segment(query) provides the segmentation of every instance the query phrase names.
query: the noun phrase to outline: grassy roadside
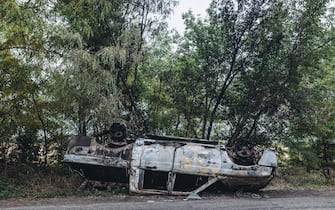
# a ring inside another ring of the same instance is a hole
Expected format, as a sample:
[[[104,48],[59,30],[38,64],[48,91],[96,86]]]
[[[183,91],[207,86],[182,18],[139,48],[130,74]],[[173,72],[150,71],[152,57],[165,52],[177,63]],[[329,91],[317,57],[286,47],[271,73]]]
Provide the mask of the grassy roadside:
[[[27,185],[14,185],[10,183],[0,180],[0,200],[4,199],[17,198],[51,198],[56,197],[79,196],[108,196],[116,194],[126,194],[128,191],[127,187],[120,185],[89,186],[86,190],[80,191],[76,190],[79,185],[71,184],[66,184],[66,186],[61,186],[57,185],[53,186],[51,183],[47,183],[43,181],[43,183],[37,185],[33,184]],[[69,180],[64,179],[64,182],[68,182]]]
[[[67,168],[51,168],[45,169],[41,168],[37,169],[23,167],[19,169],[12,168],[6,178],[4,176],[0,176],[0,200],[14,198],[50,198],[55,197],[78,196],[87,196],[91,195],[98,196],[108,196],[112,194],[116,194],[127,193],[128,191],[126,187],[122,185],[116,184],[103,185],[96,183],[91,183],[87,190],[81,191],[77,190],[80,185],[83,181],[83,178],[76,173]]]
[[[332,172],[332,178],[328,181],[322,173],[322,172],[317,170],[307,171],[301,167],[286,167],[284,168],[278,168],[275,178],[272,181],[267,187],[267,189],[280,190],[318,190],[322,189],[327,190],[335,190],[335,172]]]
[[[83,180],[80,176],[66,169],[50,169],[52,170],[41,171],[18,172],[11,178],[4,179],[0,177],[0,199],[19,198],[48,198],[74,196],[108,196],[118,194],[127,194],[128,190],[127,186],[118,184],[101,184],[92,182],[86,190],[80,192],[76,190]],[[322,173],[318,171],[313,171],[307,172],[302,168],[293,167],[291,168],[280,168],[277,170],[277,174],[273,181],[268,185],[266,189],[275,190],[299,190],[314,189],[335,190],[334,180],[326,180]]]

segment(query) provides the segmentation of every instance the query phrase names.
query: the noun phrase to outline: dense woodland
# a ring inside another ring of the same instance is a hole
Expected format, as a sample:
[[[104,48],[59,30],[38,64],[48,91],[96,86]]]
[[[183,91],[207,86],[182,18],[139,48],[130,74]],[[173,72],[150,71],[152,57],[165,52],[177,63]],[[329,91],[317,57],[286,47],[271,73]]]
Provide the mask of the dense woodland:
[[[42,169],[61,166],[61,162],[69,137],[80,133],[90,135],[107,127],[113,122],[123,122],[136,135],[147,133],[209,139],[230,145],[241,139],[247,139],[254,144],[276,147],[279,156],[285,158],[285,164],[304,167],[308,171],[314,170],[323,171],[325,176],[332,176],[328,169],[335,157],[333,146],[335,142],[335,24],[334,1],[323,0],[213,0],[208,6],[206,18],[201,18],[190,11],[183,15],[186,28],[184,35],[168,29],[166,20],[172,14],[177,1],[173,0],[112,0],[108,1],[92,0],[2,0],[0,6],[0,170],[2,179],[13,177],[13,168],[25,166]]]

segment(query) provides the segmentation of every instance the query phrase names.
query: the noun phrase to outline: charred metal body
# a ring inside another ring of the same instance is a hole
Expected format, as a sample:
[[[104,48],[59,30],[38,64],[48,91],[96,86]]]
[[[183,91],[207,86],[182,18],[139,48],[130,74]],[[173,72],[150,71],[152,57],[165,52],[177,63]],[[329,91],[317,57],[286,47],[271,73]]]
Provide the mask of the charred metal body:
[[[241,188],[254,190],[262,188],[268,184],[274,176],[274,172],[277,165],[276,157],[274,151],[266,149],[257,164],[247,166],[235,164],[229,156],[224,146],[205,141],[193,142],[172,139],[160,140],[152,138],[141,138],[137,139],[133,146],[130,170],[130,179],[129,188],[131,192],[142,193],[153,193],[183,195],[192,192],[196,194],[217,182],[221,182],[226,189],[237,189]],[[150,180],[147,176],[151,177]]]
[[[74,169],[80,172],[83,176],[89,180],[118,182],[129,183],[129,189],[131,193],[152,194],[189,195],[193,198],[198,198],[197,194],[215,183],[220,183],[224,189],[234,190],[238,189],[255,190],[265,187],[273,178],[277,164],[276,153],[270,149],[266,149],[261,153],[256,154],[255,150],[248,148],[238,149],[238,152],[226,148],[216,142],[204,140],[173,137],[157,136],[148,136],[130,141],[128,140],[126,144],[122,144],[118,147],[99,144],[94,138],[89,140],[89,145],[87,137],[79,136],[72,140],[64,157],[64,162],[68,164]],[[246,161],[242,161],[245,155]],[[251,151],[254,155],[250,155]],[[253,158],[251,162],[250,157]]]
[[[95,138],[90,139],[91,144],[87,146],[83,146],[80,144],[76,145],[72,145],[68,149],[64,157],[64,162],[70,165],[71,168],[81,173],[83,177],[84,177],[90,180],[110,182],[127,182],[128,170],[130,163],[131,152],[133,145],[132,143],[121,146],[117,148],[113,148],[100,144],[96,142]],[[74,139],[79,138],[75,137]]]

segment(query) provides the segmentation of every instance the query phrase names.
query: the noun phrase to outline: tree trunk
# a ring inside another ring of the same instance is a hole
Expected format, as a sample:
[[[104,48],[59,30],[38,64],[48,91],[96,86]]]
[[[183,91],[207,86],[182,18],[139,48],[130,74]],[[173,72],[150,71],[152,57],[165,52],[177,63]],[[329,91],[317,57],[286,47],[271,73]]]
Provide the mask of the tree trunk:
[[[205,139],[206,128],[208,120],[209,109],[208,108],[208,96],[206,92],[205,101],[205,112],[203,118],[202,134],[202,139]]]
[[[48,144],[47,133],[46,135],[47,129],[45,123],[42,116],[42,110],[40,110],[36,101],[34,94],[32,94],[32,98],[34,103],[35,109],[39,120],[40,120],[42,127],[44,138],[44,149],[43,153],[44,157],[44,163],[46,166],[48,162],[47,158],[48,150]]]
[[[79,102],[78,115],[79,122],[78,123],[78,134],[81,134],[86,136],[87,134],[87,127],[85,117],[85,108],[82,102]]]

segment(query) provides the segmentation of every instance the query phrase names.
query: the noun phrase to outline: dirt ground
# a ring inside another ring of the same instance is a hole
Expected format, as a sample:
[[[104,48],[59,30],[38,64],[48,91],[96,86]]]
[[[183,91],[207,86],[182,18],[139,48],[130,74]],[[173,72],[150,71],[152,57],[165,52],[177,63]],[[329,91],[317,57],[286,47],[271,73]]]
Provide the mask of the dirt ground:
[[[96,204],[109,202],[110,203],[121,203],[123,202],[128,203],[132,202],[134,203],[143,202],[141,203],[160,202],[183,201],[187,197],[183,196],[178,196],[144,195],[134,195],[123,194],[119,195],[113,195],[105,197],[99,196],[86,196],[64,197],[49,198],[45,199],[24,198],[16,199],[0,200],[0,208],[8,208],[12,207],[16,208],[34,206],[44,206],[71,205],[79,204],[83,206],[90,204]],[[209,193],[205,193],[201,194],[202,200],[207,201],[222,199],[249,199],[253,200],[262,199],[276,199],[306,197],[335,197],[335,191],[331,190],[301,190],[297,191],[285,190],[263,190],[256,193],[244,192],[231,192],[215,194]]]

